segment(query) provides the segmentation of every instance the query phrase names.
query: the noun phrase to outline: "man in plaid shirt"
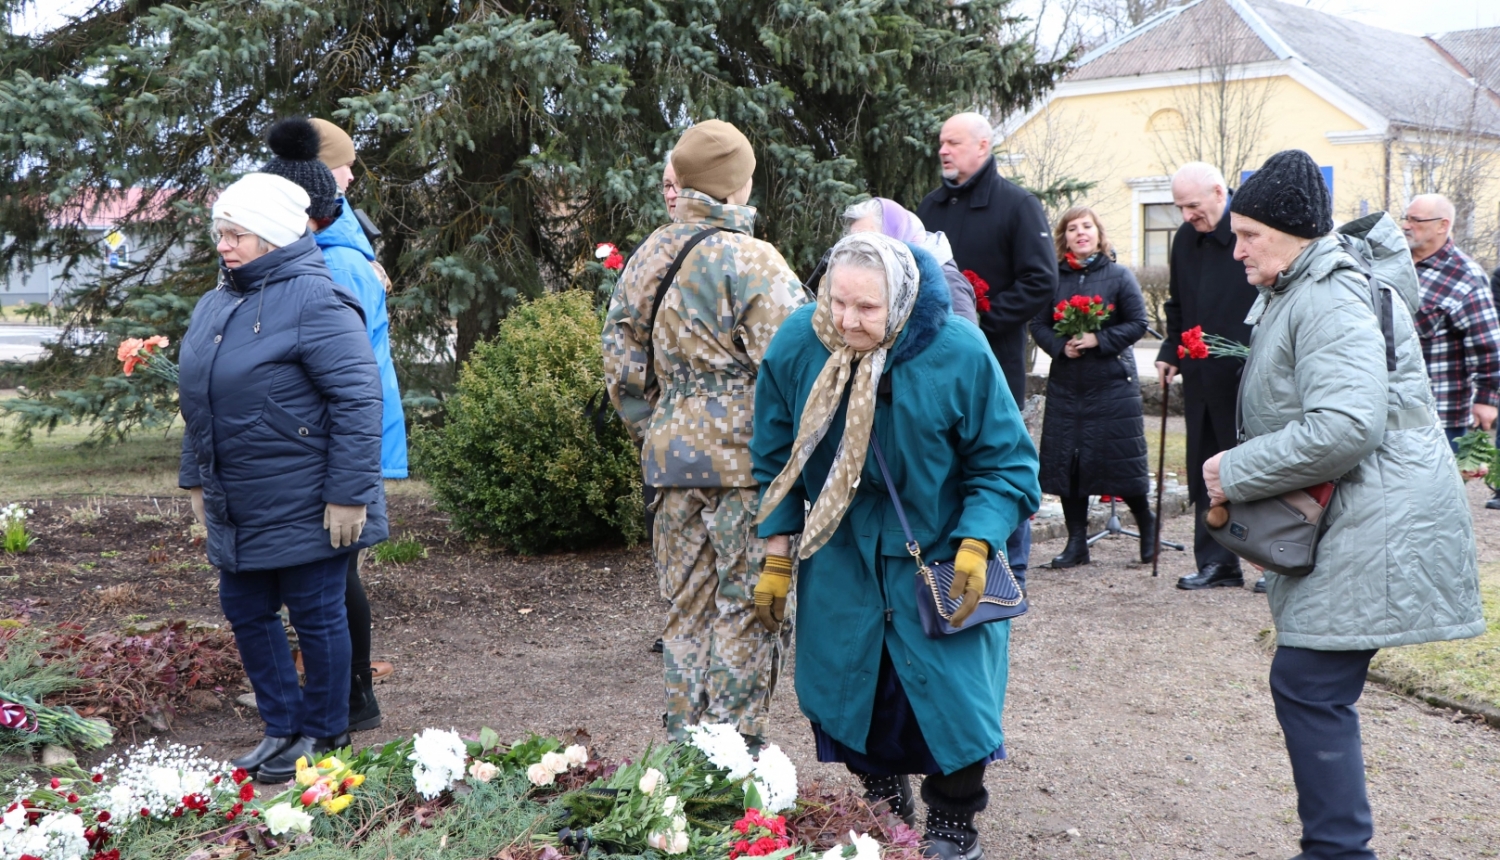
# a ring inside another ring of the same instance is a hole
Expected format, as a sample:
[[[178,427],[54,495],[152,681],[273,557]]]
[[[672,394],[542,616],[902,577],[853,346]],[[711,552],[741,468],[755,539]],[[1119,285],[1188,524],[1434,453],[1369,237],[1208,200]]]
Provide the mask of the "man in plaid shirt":
[[[1453,204],[1440,194],[1424,194],[1412,199],[1401,222],[1421,283],[1420,307],[1415,322],[1421,341],[1440,420],[1452,442],[1474,425],[1490,430],[1495,425],[1500,398],[1500,325],[1486,273],[1476,262],[1453,244],[1450,234],[1455,214]]]

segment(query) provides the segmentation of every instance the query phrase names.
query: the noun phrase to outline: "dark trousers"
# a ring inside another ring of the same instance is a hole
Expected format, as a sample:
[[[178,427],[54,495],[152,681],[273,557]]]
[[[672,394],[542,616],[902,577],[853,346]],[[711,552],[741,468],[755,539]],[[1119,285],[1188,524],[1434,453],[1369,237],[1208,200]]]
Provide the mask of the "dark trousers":
[[[1031,549],[1031,524],[1030,519],[1026,517],[1008,538],[1005,549],[1008,563],[1016,576],[1019,586],[1024,588]]]
[[[1309,860],[1376,860],[1367,844],[1373,835],[1373,820],[1367,795],[1358,714],[1354,707],[1362,692],[1374,650],[1348,651],[1322,651],[1278,646],[1270,672],[1270,685],[1277,717],[1283,731],[1298,795],[1298,812],[1303,828],[1301,855]]]
[[[1187,448],[1188,485],[1195,508],[1194,551],[1196,567],[1200,570],[1212,563],[1238,568],[1239,560],[1233,553],[1214,540],[1204,520],[1204,515],[1209,507],[1206,488],[1202,474],[1202,465],[1216,454],[1235,446],[1235,434],[1232,410],[1227,417],[1221,413],[1216,417],[1206,400],[1202,404],[1186,403],[1189,412]]]
[[[231,625],[246,673],[254,690],[260,715],[271,737],[288,737],[299,734],[320,738],[334,737],[347,730],[351,656],[346,594],[348,552],[307,564],[272,570],[220,574],[219,590],[222,610]],[[299,688],[298,674],[278,611],[284,603],[299,637],[307,683]]]
[[[360,551],[349,553],[344,599],[348,620],[349,636],[351,647],[351,670],[354,675],[370,672],[372,640],[372,617],[369,602],[359,574]]]

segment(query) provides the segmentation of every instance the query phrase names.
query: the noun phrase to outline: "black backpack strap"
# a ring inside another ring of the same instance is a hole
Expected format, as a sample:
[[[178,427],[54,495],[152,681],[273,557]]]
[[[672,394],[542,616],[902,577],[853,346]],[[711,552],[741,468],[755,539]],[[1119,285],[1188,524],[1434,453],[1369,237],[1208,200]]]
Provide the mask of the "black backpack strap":
[[[649,370],[653,362],[654,329],[655,319],[666,292],[675,279],[688,254],[703,240],[722,231],[720,227],[709,227],[692,236],[678,253],[660,280],[652,305],[650,319],[651,333],[645,338],[645,346],[647,355],[646,366]]]

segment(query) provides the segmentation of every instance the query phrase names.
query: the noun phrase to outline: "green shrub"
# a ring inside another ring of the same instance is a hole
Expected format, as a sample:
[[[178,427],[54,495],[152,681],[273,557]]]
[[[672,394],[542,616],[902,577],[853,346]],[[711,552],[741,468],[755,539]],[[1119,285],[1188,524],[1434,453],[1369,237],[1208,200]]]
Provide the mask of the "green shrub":
[[[602,397],[603,379],[600,345],[602,318],[585,292],[570,291],[549,295],[515,309],[503,322],[494,341],[478,345],[463,368],[442,429],[419,429],[414,437],[415,463],[465,538],[491,540],[528,553],[617,541],[638,542],[644,533],[638,452],[605,399],[603,421],[589,415],[590,401]]]

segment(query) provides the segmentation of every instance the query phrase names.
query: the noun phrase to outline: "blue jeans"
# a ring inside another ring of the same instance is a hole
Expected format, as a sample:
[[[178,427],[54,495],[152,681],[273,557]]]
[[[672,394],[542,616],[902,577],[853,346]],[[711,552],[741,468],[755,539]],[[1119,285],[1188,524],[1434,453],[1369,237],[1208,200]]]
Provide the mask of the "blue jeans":
[[[230,622],[246,673],[255,692],[258,709],[270,737],[290,737],[299,734],[316,738],[333,738],[347,730],[351,663],[351,646],[345,602],[346,576],[350,553],[345,552],[316,562],[272,570],[220,574],[220,601],[226,619]],[[301,647],[306,678],[305,687],[299,687],[298,674],[278,611],[283,604],[287,607]]]
[[[1020,524],[1007,540],[1006,545],[1007,561],[1011,567],[1021,588],[1025,588],[1027,571],[1031,546],[1031,523],[1029,517],[1022,520]]]
[[[1362,692],[1374,650],[1348,651],[1321,651],[1281,646],[1275,652],[1269,678],[1276,714],[1284,735],[1298,796],[1298,812],[1303,828],[1300,856],[1309,860],[1375,860],[1376,856],[1367,846],[1374,833],[1371,810],[1367,795],[1359,720],[1355,705]]]

